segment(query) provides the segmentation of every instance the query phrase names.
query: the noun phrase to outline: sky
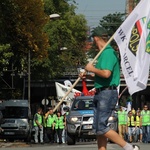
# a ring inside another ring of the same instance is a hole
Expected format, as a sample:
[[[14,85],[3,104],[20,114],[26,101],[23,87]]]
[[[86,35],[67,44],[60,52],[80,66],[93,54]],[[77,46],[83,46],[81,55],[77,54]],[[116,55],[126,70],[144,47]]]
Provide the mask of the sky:
[[[101,20],[103,16],[105,16],[111,13],[111,14],[116,12],[120,12],[124,13],[125,12],[126,0],[74,0],[79,4],[77,5],[78,9],[76,9],[76,14],[81,14],[85,15],[85,17],[88,23],[88,26],[93,27],[97,27],[99,24],[99,20]]]

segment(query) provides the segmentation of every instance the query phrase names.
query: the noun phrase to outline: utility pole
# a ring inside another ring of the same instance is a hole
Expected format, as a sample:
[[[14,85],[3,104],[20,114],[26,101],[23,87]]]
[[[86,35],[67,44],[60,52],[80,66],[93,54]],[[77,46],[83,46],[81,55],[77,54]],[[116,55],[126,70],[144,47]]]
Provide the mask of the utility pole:
[[[31,82],[31,69],[30,71],[31,63],[30,65],[31,61],[30,48],[28,51],[28,101],[29,105],[28,103],[29,107],[28,105],[29,109],[29,113],[30,113],[31,113],[31,109],[30,105],[31,93],[30,95],[31,90],[30,92],[31,88],[31,84],[30,86]],[[30,115],[32,114],[30,114],[28,114]]]

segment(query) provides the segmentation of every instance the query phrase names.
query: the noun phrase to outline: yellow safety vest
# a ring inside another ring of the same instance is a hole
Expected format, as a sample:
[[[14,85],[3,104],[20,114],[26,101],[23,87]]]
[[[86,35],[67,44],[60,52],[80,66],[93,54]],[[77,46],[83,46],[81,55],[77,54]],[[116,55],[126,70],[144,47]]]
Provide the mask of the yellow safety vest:
[[[131,122],[131,126],[135,126],[135,124],[134,117],[132,115],[130,119],[130,117],[128,117],[128,126],[130,126],[130,120]]]
[[[140,124],[140,117],[138,116],[136,116],[136,126],[138,126],[139,128]]]

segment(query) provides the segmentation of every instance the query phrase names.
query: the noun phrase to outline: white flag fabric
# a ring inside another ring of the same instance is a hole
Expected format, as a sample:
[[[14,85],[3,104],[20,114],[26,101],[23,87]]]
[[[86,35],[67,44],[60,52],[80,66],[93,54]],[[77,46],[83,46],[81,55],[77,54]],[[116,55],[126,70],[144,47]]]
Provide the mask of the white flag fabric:
[[[64,97],[66,93],[70,88],[70,87],[64,85],[57,82],[55,82],[57,96],[58,100],[60,100]],[[75,94],[76,96],[79,92],[79,96],[81,93],[81,91],[74,89],[72,89],[72,90],[68,95],[64,101],[67,102],[71,101],[74,97],[75,99]]]
[[[143,32],[145,29],[147,22],[148,19],[149,21],[150,7],[150,0],[141,0],[134,10],[131,13],[118,29],[114,35],[114,39],[119,47],[121,58],[121,65],[125,80],[128,87],[128,90],[131,96],[134,93],[145,89],[146,87],[147,82],[148,78],[147,73],[149,70],[149,66],[148,68],[149,63],[148,59],[148,55],[144,53],[146,45],[143,45],[144,39],[144,32],[147,32],[147,30]],[[144,54],[143,57],[145,58],[144,63],[139,60],[140,61],[136,60],[141,56],[139,55],[142,50]],[[139,69],[137,65],[142,65],[139,67],[142,67],[142,71],[139,72]],[[137,55],[137,51],[140,51],[138,55],[138,58]],[[147,64],[147,66],[144,65]]]

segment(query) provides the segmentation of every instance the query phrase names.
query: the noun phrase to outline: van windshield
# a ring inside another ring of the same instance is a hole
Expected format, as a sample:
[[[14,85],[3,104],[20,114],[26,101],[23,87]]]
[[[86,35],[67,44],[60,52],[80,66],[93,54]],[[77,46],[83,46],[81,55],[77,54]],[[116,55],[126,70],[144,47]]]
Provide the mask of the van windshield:
[[[76,111],[77,110],[93,110],[93,103],[92,99],[86,99],[82,100],[78,99],[79,100],[75,100],[72,106],[72,110]]]
[[[5,107],[6,108],[2,111],[3,117],[4,118],[28,118],[28,108],[26,107],[22,107],[12,106],[9,106]]]

